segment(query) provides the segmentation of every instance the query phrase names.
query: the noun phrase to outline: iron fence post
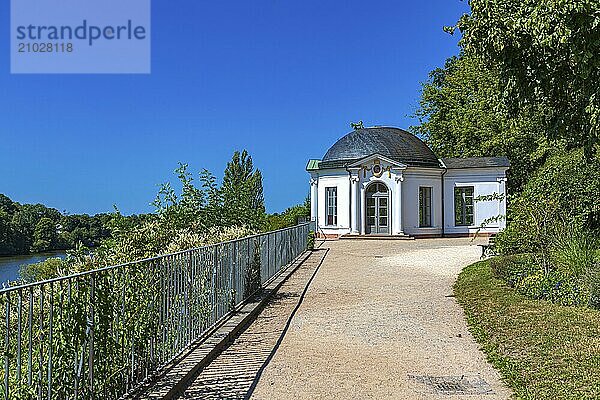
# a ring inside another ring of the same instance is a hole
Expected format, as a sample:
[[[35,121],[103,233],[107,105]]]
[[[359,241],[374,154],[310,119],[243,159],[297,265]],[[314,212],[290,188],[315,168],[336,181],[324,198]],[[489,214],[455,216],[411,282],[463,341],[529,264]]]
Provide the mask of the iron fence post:
[[[89,324],[90,328],[89,353],[89,369],[90,393],[91,397],[89,398],[94,398],[94,334],[94,324],[95,320],[94,309],[94,296],[95,282],[94,275],[90,275],[90,320]]]
[[[5,367],[5,383],[4,381],[6,399],[10,399],[10,389],[9,384],[10,380],[9,377],[10,372],[9,367],[9,361],[10,359],[9,355],[10,339],[10,292],[6,297],[6,304],[5,315],[6,321],[5,344],[5,355],[4,359]]]

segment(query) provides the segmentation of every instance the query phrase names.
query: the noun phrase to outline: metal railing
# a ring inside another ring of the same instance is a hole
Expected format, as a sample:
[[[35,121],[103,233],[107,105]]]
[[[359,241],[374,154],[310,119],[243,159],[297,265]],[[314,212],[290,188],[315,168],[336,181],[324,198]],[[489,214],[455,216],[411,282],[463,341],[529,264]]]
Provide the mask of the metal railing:
[[[0,372],[0,395],[5,398],[70,399],[118,398],[135,388],[179,355],[191,344],[207,333],[305,250],[309,231],[314,228],[312,222],[289,228],[185,251],[77,274],[0,290],[0,340],[4,340],[3,368]]]

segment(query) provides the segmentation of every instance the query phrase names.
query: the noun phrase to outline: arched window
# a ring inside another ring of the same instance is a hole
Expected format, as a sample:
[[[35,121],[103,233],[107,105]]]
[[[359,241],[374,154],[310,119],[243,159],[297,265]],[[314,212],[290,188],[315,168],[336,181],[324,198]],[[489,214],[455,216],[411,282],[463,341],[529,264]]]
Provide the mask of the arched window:
[[[387,187],[385,184],[381,183],[374,183],[370,185],[369,185],[367,189],[367,193],[371,194],[380,193],[387,193],[388,191]]]

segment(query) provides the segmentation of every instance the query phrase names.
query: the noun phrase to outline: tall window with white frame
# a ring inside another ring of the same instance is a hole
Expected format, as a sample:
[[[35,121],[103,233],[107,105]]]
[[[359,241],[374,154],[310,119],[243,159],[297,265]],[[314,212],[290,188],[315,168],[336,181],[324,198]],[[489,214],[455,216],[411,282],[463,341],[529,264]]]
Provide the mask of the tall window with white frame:
[[[326,187],[325,190],[326,219],[326,225],[331,226],[337,226],[337,187]]]
[[[432,187],[419,187],[419,227],[432,227],[431,208],[431,197]]]
[[[455,226],[471,226],[474,222],[474,186],[465,186],[463,187],[455,187],[454,192],[455,220]]]

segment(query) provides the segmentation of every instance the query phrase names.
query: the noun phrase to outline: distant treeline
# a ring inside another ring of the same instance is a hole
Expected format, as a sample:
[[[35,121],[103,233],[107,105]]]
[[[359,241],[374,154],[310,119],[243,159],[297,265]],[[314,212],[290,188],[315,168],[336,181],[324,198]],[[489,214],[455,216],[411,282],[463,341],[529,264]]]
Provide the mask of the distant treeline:
[[[19,255],[40,252],[73,249],[79,241],[87,247],[94,247],[99,245],[102,240],[110,237],[110,229],[109,224],[112,219],[112,215],[107,213],[90,216],[86,214],[68,215],[40,204],[22,204],[13,201],[7,196],[0,194],[0,255]]]
[[[310,199],[308,196],[303,203],[290,207],[281,213],[276,213],[267,215],[267,231],[280,229],[296,225],[301,221],[309,219],[310,213]]]

